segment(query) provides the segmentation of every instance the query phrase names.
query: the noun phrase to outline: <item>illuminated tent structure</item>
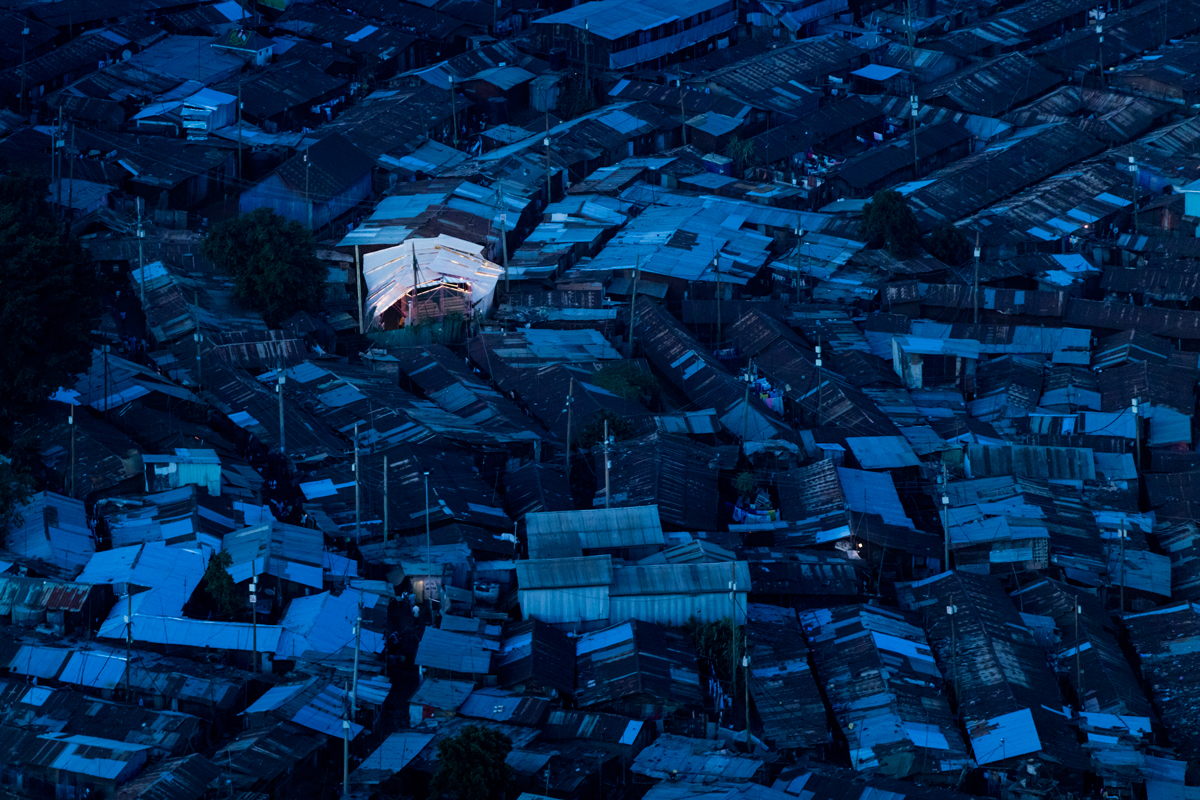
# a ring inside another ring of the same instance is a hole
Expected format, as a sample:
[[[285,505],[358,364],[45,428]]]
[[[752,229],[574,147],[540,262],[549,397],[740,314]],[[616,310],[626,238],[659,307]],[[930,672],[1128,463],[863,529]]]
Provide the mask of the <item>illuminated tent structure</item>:
[[[491,309],[496,285],[504,269],[482,257],[483,247],[454,237],[440,235],[435,238],[411,239],[397,246],[367,254],[363,258],[364,279],[368,290],[366,309],[371,328],[388,330],[415,324],[441,321],[450,315],[459,314],[469,319],[477,312],[485,314]]]

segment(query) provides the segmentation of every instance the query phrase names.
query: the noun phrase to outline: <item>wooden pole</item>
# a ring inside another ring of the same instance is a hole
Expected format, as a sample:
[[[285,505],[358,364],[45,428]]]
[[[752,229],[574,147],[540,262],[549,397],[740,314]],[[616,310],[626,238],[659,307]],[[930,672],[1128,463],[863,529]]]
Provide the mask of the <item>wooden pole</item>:
[[[278,407],[279,423],[280,455],[286,457],[285,425],[284,412],[284,386],[286,381],[286,377],[281,363],[278,368],[277,379]]]
[[[723,296],[721,277],[719,255],[714,255],[714,266],[716,278],[717,340],[717,346],[719,350],[722,340],[722,294]]]
[[[609,453],[609,425],[607,417],[604,421],[604,436],[603,445],[605,464],[605,507],[607,510],[610,506],[611,491],[610,488],[610,469],[611,463]]]
[[[253,671],[256,673],[260,671],[260,657],[257,648],[257,584],[258,576],[254,575],[249,586],[249,597],[252,608],[252,642],[254,665]]]
[[[138,263],[140,274],[140,289],[142,310],[145,323],[144,330],[145,341],[149,343],[149,326],[147,296],[147,278],[144,261],[144,244],[145,232],[143,222],[144,198],[138,197],[136,201],[137,217]]]
[[[981,249],[980,246],[980,235],[977,230],[976,241],[974,251],[974,266],[973,289],[974,324],[979,325],[979,273]]]
[[[574,379],[571,377],[569,391],[567,401],[567,421],[565,466],[567,478],[570,479],[571,459],[571,433],[573,417],[573,397]]]
[[[1119,529],[1120,536],[1120,544],[1119,553],[1121,569],[1120,574],[1120,591],[1119,595],[1120,605],[1120,613],[1124,615],[1125,609],[1125,595],[1126,573],[1125,546],[1126,533],[1123,521]]]
[[[510,290],[510,278],[507,245],[507,212],[505,202],[503,185],[501,183],[500,190],[501,220],[500,230],[499,234],[500,236],[505,283],[505,293],[507,297]]]
[[[353,428],[354,444],[355,501],[355,541],[358,545],[361,541],[361,489],[362,483],[360,465],[359,434],[359,424],[355,423]]]
[[[76,498],[76,480],[75,476],[76,464],[76,448],[75,425],[75,409],[72,404],[69,408],[70,444],[70,455],[71,459],[70,474],[70,497]]]
[[[632,297],[630,312],[629,335],[629,358],[635,358],[635,353],[634,343],[636,336],[636,306],[638,285],[640,270],[640,254],[636,259],[633,278]]]
[[[359,334],[361,335],[365,332],[365,327],[362,280],[363,276],[360,247],[357,243],[355,246],[355,261],[358,315],[359,326]]]

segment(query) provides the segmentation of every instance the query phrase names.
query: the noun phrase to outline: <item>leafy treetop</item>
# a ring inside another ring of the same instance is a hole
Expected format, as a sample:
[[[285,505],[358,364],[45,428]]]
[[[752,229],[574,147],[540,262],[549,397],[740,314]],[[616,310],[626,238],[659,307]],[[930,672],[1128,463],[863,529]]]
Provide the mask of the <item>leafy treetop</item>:
[[[269,325],[275,326],[299,311],[316,311],[323,302],[327,270],[315,256],[315,243],[311,232],[299,223],[289,220],[268,208],[261,208],[216,224],[202,244],[202,251],[220,270],[233,277],[236,297],[239,301],[261,312]]]
[[[894,256],[901,258],[907,258],[915,255],[921,251],[921,239],[916,217],[902,195],[893,190],[880,190],[863,208],[863,231],[869,241],[880,244]]]
[[[229,552],[222,550],[213,554],[208,563],[204,577],[204,586],[207,593],[220,613],[229,614],[238,607],[233,579],[227,570],[232,564],[232,558]]]
[[[75,375],[87,368],[91,357],[90,333],[98,327],[100,311],[98,279],[77,239],[68,233],[46,202],[47,191],[44,183],[23,175],[0,176],[0,320],[0,386],[0,417],[15,413],[45,399],[59,387],[73,383]]]
[[[969,241],[956,226],[946,222],[942,222],[927,236],[926,247],[929,253],[947,265],[960,266],[966,263],[973,253],[973,249]]]
[[[505,800],[512,778],[512,771],[505,761],[512,748],[512,741],[501,732],[477,725],[467,725],[456,735],[438,743],[438,769],[431,782],[430,798],[450,797],[459,800]]]

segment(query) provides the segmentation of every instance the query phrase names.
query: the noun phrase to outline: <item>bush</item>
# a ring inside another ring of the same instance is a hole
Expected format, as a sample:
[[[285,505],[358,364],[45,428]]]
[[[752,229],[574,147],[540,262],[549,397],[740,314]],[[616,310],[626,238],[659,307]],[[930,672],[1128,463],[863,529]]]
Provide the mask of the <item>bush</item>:
[[[202,245],[202,252],[220,270],[233,278],[236,298],[244,304],[261,312],[269,325],[276,326],[299,311],[317,311],[324,298],[327,270],[316,257],[314,237],[305,227],[264,207],[216,224]]]
[[[871,201],[863,207],[863,233],[869,241],[885,248],[893,255],[899,258],[907,258],[921,252],[921,238],[916,217],[902,195],[893,190],[881,190],[874,195]]]

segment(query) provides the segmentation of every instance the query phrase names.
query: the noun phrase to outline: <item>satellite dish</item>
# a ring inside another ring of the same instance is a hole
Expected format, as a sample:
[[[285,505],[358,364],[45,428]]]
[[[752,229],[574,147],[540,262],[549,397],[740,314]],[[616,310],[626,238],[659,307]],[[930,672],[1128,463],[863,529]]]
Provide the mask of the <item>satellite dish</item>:
[[[132,54],[130,50],[126,49],[121,52],[121,61],[127,61],[131,58]]]

